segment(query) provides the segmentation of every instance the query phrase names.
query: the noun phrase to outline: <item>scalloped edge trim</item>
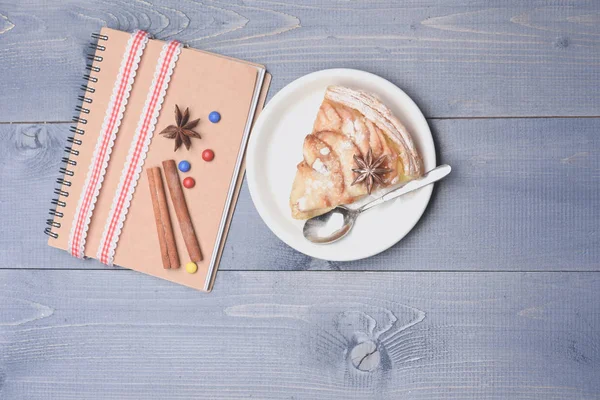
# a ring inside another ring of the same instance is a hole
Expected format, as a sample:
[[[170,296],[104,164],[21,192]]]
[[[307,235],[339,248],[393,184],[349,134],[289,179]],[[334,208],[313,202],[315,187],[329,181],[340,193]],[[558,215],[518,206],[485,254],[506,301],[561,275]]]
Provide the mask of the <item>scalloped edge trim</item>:
[[[154,132],[168,86],[182,47],[181,43],[177,41],[170,41],[163,46],[154,74],[152,83],[141,115],[138,124],[134,138],[131,144],[127,158],[111,208],[97,253],[98,260],[107,265],[112,265],[118,242],[142,169]],[[158,80],[160,73],[168,61],[168,67],[160,89]],[[147,116],[151,112],[150,122],[146,130],[144,139],[142,130]],[[157,89],[159,92],[154,109],[150,111],[150,104]],[[167,54],[172,44],[176,46],[169,60]],[[134,161],[135,153],[143,139],[141,151]],[[127,187],[125,187],[127,178],[133,168],[133,175]]]
[[[74,216],[69,235],[68,250],[74,257],[81,258],[85,257],[85,246],[88,231],[95,205],[101,189],[112,150],[128,101],[143,52],[149,39],[149,33],[137,29],[129,38],[106,112],[101,130],[95,148]],[[141,42],[134,56],[129,75],[125,77],[125,69],[135,41],[138,34],[142,34]],[[99,159],[102,146],[106,135],[110,135],[106,147],[106,151],[102,160]],[[111,132],[107,132],[111,119],[116,107],[118,107],[118,113]],[[96,184],[92,189],[92,177],[97,168],[99,162],[101,163]],[[125,81],[125,89],[120,104],[117,103],[118,92]],[[83,207],[83,202],[88,199],[87,213]],[[92,197],[88,195],[93,188]],[[83,219],[82,213],[86,213]]]

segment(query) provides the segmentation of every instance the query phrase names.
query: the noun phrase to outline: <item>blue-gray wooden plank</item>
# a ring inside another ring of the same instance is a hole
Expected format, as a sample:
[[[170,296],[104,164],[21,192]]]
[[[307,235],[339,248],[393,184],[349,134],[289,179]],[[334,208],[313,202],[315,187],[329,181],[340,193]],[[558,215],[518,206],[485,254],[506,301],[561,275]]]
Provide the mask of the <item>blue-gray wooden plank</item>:
[[[600,302],[600,273],[488,273],[242,272],[222,271],[214,291],[209,295],[129,271],[1,271],[0,276],[0,398],[13,400],[60,399],[309,399],[498,399],[600,399]]]
[[[31,1],[3,1],[0,5],[0,121],[70,121],[85,62],[85,50],[90,33],[104,26],[130,31],[136,28],[146,29],[161,39],[177,38],[195,47],[266,64],[274,76],[272,94],[293,79],[316,70],[335,67],[349,67],[367,70],[389,79],[407,91],[430,117],[481,116],[598,116],[600,108],[600,2],[591,0],[507,0],[503,1],[475,0],[467,2],[461,0],[357,1],[336,0],[324,2],[313,0],[276,1],[211,1],[207,2],[74,0],[53,1],[35,0]]]
[[[0,125],[0,213],[4,220],[0,244],[0,399],[180,398],[427,399],[599,399],[600,280],[596,272],[458,272],[463,271],[597,271],[600,259],[599,206],[600,179],[599,119],[431,120],[440,160],[454,165],[454,174],[438,186],[423,220],[405,240],[381,255],[357,263],[328,263],[300,255],[279,242],[260,221],[244,186],[214,292],[208,295],[130,271],[66,271],[59,268],[105,269],[96,262],[82,262],[46,246],[42,231],[67,125]],[[267,64],[274,77],[271,94],[298,76],[325,67],[354,67],[378,73],[408,91],[429,117],[502,116],[599,116],[600,3],[588,0],[489,1],[381,0],[199,2],[74,0],[58,1],[0,2],[0,121],[66,121],[71,117],[89,33],[105,26],[127,30],[145,28],[161,39],[177,38],[196,47]],[[330,272],[273,270],[400,270],[453,272]],[[236,272],[230,269],[265,270]]]
[[[430,205],[416,228],[398,244],[380,255],[352,263],[333,263],[312,259],[293,250],[278,240],[262,222],[251,201],[246,186],[242,191],[235,214],[220,269],[253,270],[305,270],[332,269],[355,270],[505,270],[518,271],[560,270],[569,271],[600,270],[600,196],[600,119],[538,119],[430,120],[440,161],[453,165],[453,173],[436,187]],[[0,125],[0,208],[5,234],[0,236],[0,268],[104,268],[99,262],[74,260],[64,252],[48,247],[43,230],[67,131],[67,124],[28,125],[22,124]]]

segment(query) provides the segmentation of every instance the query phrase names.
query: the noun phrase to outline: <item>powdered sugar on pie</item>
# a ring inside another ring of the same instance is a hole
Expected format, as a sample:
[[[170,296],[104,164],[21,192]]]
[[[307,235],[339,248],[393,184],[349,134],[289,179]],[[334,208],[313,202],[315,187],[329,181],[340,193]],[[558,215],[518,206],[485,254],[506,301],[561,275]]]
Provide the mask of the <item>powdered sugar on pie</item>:
[[[375,95],[339,86],[329,86],[326,91],[324,99],[317,114],[312,133],[306,136],[303,147],[303,160],[298,164],[290,198],[290,205],[293,219],[306,219],[322,214],[339,205],[352,203],[368,193],[364,182],[351,185],[357,174],[351,170],[356,168],[354,156],[364,157],[370,149],[375,158],[386,156],[382,167],[392,170],[383,176],[383,186],[389,186],[398,182],[413,179],[422,175],[423,171],[422,161],[411,135],[404,126],[393,114]]]

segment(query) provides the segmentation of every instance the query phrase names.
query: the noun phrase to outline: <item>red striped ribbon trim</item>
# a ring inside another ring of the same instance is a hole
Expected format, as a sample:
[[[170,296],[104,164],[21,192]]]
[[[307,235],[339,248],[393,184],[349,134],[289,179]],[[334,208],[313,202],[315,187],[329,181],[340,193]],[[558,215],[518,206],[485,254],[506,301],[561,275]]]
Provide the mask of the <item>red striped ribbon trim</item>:
[[[83,258],[87,233],[96,201],[100,191],[112,149],[128,99],[139,62],[148,39],[148,33],[141,31],[135,31],[128,42],[115,83],[112,94],[94,152],[88,172],[76,210],[70,233],[68,247],[71,254],[79,258]]]
[[[114,197],[110,213],[106,222],[105,228],[97,254],[97,258],[105,264],[112,265],[117,244],[121,231],[146,155],[148,148],[154,132],[155,126],[169,82],[182,45],[176,41],[171,41],[164,45],[156,67],[154,78],[147,97],[143,112],[140,117],[134,138],[130,148],[126,163],[122,171],[120,182]]]

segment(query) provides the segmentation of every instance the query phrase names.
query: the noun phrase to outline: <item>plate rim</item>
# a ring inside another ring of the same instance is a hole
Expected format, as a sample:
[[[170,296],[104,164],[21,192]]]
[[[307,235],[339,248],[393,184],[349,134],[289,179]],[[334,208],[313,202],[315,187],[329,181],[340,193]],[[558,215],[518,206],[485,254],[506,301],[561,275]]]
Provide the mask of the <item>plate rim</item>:
[[[420,140],[430,141],[432,152],[428,157],[433,165],[437,165],[435,143],[428,123],[422,111],[410,96],[395,84],[382,77],[366,71],[348,68],[334,68],[316,71],[299,77],[285,86],[272,97],[258,117],[253,127],[248,145],[246,159],[246,174],[250,196],[255,207],[264,223],[277,238],[295,250],[310,257],[327,261],[342,262],[361,260],[368,258],[383,252],[394,246],[408,235],[421,219],[430,201],[433,190],[434,184],[429,185],[418,190],[419,193],[423,193],[422,208],[418,211],[419,215],[410,226],[407,225],[406,232],[396,240],[382,246],[375,247],[361,255],[345,256],[343,252],[338,252],[339,257],[330,257],[324,258],[296,245],[296,240],[288,240],[287,235],[279,231],[276,222],[266,210],[266,206],[259,193],[257,179],[255,172],[255,157],[259,139],[259,135],[254,134],[255,130],[262,127],[268,119],[273,109],[270,105],[279,103],[280,99],[297,90],[301,86],[323,77],[342,74],[347,77],[354,78],[366,77],[392,89],[407,102],[419,112],[411,116],[426,127],[428,135]],[[316,248],[327,246],[322,244],[312,244]]]

